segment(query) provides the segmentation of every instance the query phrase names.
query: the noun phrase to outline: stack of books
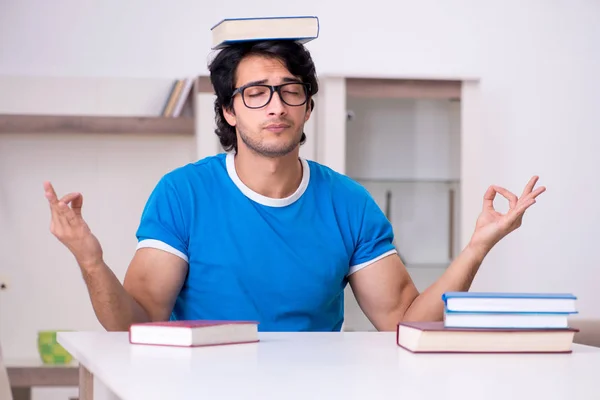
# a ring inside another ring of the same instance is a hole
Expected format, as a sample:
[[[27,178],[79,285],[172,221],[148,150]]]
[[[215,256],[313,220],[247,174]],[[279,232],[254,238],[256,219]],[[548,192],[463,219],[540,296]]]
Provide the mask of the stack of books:
[[[195,80],[195,76],[182,79],[178,79],[173,82],[171,86],[171,90],[161,112],[161,117],[179,117],[184,115],[186,110],[188,115],[193,115],[193,111],[191,107],[193,95],[193,87]]]
[[[576,313],[576,298],[573,294],[549,293],[495,293],[473,292],[447,292],[442,297],[445,305],[444,320],[435,322],[402,322],[398,324],[397,339],[398,345],[412,352],[457,353],[570,353],[576,329],[569,327],[569,316]]]

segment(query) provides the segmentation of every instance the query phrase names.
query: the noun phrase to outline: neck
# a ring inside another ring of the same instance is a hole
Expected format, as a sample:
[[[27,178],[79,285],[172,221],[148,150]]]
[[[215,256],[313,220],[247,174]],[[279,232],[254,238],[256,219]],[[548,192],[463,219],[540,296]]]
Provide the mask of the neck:
[[[299,159],[299,151],[295,150],[284,156],[275,158],[270,158],[258,155],[253,153],[247,149],[240,148],[235,156],[235,166],[238,177],[246,186],[255,192],[270,198],[285,198],[292,195],[300,185],[303,176],[302,165]]]

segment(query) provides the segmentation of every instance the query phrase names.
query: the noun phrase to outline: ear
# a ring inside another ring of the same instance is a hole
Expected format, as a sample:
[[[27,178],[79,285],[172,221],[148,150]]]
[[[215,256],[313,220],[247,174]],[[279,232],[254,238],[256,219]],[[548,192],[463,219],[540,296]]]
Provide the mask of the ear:
[[[223,106],[222,109],[224,117],[229,125],[232,126],[236,126],[237,120],[232,105],[231,109],[227,109],[227,108]]]
[[[309,119],[311,115],[313,107],[314,107],[314,103],[311,102],[314,100],[310,99],[309,100],[307,103],[308,105],[306,108],[305,117],[305,121],[306,123]]]

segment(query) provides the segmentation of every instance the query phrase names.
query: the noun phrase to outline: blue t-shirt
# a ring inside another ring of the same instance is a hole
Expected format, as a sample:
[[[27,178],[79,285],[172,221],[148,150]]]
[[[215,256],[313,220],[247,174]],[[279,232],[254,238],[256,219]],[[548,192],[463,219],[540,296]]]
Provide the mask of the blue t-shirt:
[[[396,252],[393,242],[393,231],[390,223],[365,188],[349,178],[315,162],[302,159],[303,178],[296,192],[287,198],[279,199],[268,198],[253,191],[240,180],[236,172],[233,153],[224,153],[202,159],[169,172],[160,180],[146,204],[137,233],[138,247],[155,247],[172,253],[189,262],[188,274],[173,310],[172,319],[257,320],[261,331],[340,331],[344,318],[344,290],[349,275],[381,258]]]

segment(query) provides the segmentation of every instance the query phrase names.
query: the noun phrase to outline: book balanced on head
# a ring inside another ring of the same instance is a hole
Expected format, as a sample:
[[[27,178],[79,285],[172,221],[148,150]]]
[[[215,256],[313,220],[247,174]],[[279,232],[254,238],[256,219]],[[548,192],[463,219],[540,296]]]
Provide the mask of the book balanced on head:
[[[317,38],[319,34],[319,19],[315,16],[287,16],[283,17],[261,17],[239,18],[228,18],[222,20],[211,28],[212,34],[212,49],[220,49],[235,43],[250,41],[265,40],[292,40],[303,44]]]

